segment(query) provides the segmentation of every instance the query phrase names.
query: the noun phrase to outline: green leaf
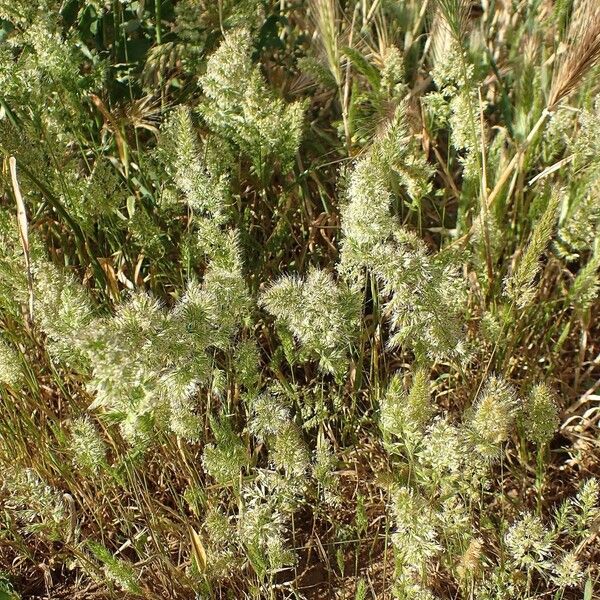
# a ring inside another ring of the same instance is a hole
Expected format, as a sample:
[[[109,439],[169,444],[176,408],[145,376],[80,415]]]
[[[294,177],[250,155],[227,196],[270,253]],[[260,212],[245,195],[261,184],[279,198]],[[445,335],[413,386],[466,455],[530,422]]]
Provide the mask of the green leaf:
[[[379,90],[381,78],[378,70],[358,51],[352,48],[344,47],[343,52],[349,59],[353,65],[360,73],[366,77],[372,87],[375,91]]]
[[[192,552],[192,556],[195,562],[197,570],[201,574],[206,573],[207,567],[207,555],[201,539],[199,535],[191,525],[188,526],[191,542]]]
[[[127,210],[129,217],[130,218],[134,218],[133,217],[135,213],[135,197],[130,195],[127,199]]]
[[[593,596],[593,586],[591,577],[588,577],[588,578],[585,585],[584,592],[584,596],[583,600],[592,600]]]

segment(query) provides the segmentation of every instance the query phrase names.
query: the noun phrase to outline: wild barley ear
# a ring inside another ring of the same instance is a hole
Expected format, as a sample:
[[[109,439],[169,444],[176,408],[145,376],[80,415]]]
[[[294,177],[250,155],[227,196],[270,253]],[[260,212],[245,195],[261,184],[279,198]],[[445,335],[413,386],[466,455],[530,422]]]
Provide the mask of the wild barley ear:
[[[581,0],[572,16],[567,33],[566,48],[563,55],[559,57],[552,83],[548,100],[548,110],[555,110],[560,102],[575,91],[591,68],[600,60],[600,5],[594,0]]]
[[[471,578],[476,578],[481,572],[483,553],[483,541],[479,538],[475,538],[470,541],[466,550],[460,559],[459,564],[457,567],[457,572],[461,580],[468,580]]]
[[[462,46],[463,45],[468,25],[470,6],[471,8],[471,0],[436,0],[432,5],[438,9],[443,25],[447,29],[455,41]]]
[[[343,20],[339,12],[339,4],[334,0],[311,0],[310,5],[310,12],[317,37],[319,48],[318,65],[325,66],[336,87],[340,87],[343,81],[342,62],[342,45],[341,40],[342,36]]]

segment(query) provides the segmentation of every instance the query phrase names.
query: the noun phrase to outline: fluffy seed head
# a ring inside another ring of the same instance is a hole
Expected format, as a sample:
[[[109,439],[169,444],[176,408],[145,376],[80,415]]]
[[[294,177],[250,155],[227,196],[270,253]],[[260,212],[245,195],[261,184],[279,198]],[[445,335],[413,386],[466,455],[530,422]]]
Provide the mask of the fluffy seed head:
[[[487,381],[475,404],[470,424],[471,428],[474,433],[478,449],[484,454],[494,455],[497,450],[497,445],[507,440],[513,424],[517,401],[515,392],[511,385],[500,377],[492,376]]]
[[[524,406],[523,425],[527,439],[538,444],[543,444],[548,442],[553,436],[559,424],[558,411],[553,392],[550,389],[546,384],[542,383],[537,385],[531,390]]]
[[[549,532],[545,528],[538,516],[527,513],[521,517],[521,519],[511,526],[505,537],[505,542],[511,558],[519,568],[541,568],[547,566],[547,560],[550,554],[551,548],[551,544]]]
[[[96,473],[106,461],[106,449],[103,441],[90,419],[85,417],[74,420],[71,431],[72,436],[71,441],[71,448],[73,455],[73,460],[77,466],[92,473]]]

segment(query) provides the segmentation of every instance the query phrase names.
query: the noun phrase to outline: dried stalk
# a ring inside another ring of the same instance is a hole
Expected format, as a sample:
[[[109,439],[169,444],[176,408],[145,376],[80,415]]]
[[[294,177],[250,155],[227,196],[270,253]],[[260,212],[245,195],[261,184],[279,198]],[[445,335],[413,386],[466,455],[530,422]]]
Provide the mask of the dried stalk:
[[[31,266],[29,242],[28,237],[28,221],[25,206],[18,182],[16,168],[16,160],[12,155],[9,159],[9,163],[12,185],[17,207],[17,219],[20,239],[24,254],[27,275],[29,298],[28,307],[30,324],[33,325],[34,319],[34,305],[33,278]]]

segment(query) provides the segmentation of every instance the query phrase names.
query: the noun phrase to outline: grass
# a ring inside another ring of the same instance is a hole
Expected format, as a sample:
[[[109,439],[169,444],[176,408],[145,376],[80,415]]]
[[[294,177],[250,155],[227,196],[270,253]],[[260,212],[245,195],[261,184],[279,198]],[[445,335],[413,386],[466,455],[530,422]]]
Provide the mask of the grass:
[[[600,587],[598,268],[600,259],[599,150],[600,13],[592,0],[544,0],[478,3],[467,0],[94,1],[0,2],[0,416],[0,598],[169,598],[592,599]]]

